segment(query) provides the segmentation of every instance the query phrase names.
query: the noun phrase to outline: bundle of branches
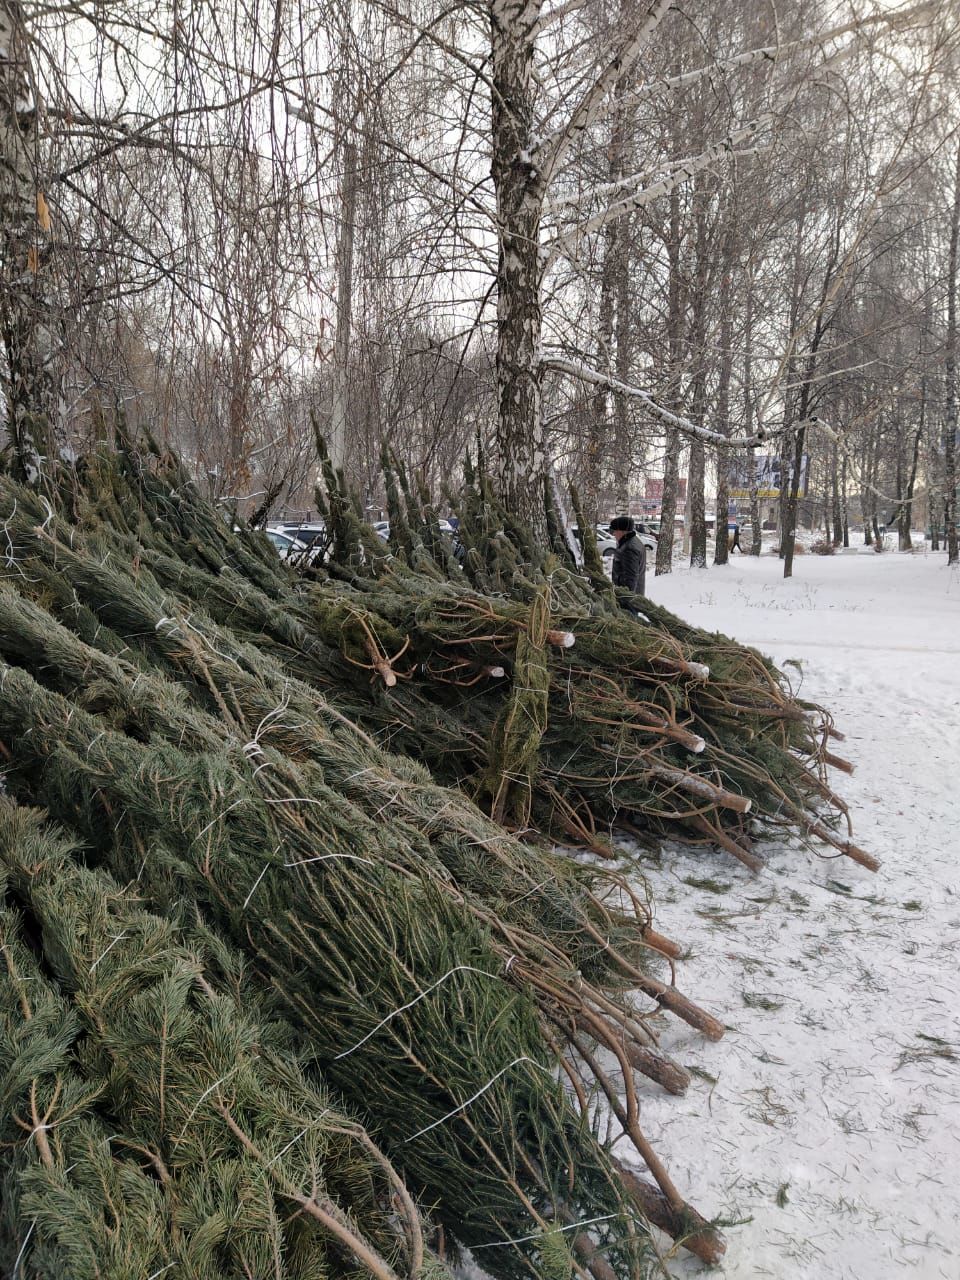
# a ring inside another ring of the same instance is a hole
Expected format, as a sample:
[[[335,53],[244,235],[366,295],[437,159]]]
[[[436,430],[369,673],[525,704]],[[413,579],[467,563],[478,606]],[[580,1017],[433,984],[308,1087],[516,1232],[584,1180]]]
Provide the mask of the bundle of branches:
[[[303,618],[309,632],[338,647],[353,666],[353,688],[366,698],[350,704],[351,713],[368,726],[390,731],[404,751],[424,751],[436,775],[448,781],[472,779],[498,819],[583,841],[604,852],[598,833],[615,825],[644,835],[677,836],[719,846],[755,869],[761,864],[752,844],[756,833],[795,832],[820,840],[871,869],[877,862],[854,844],[846,806],[828,783],[827,766],[850,769],[828,746],[838,735],[826,710],[793,697],[785,676],[757,651],[689,626],[649,600],[615,592],[604,575],[595,540],[573,494],[584,539],[584,565],[573,563],[552,489],[546,489],[551,534],[543,547],[499,505],[486,478],[470,469],[460,504],[459,560],[441,533],[433,505],[413,490],[396,461],[385,457],[393,555],[371,552],[340,481],[326,467],[327,505],[340,557],[328,565],[329,582],[312,590]],[[402,673],[404,686],[369,709],[363,673],[378,673],[391,688]]]
[[[235,953],[210,935],[187,947],[182,931],[152,915],[106,874],[76,865],[77,843],[43,826],[42,815],[6,801],[0,801],[0,1052],[3,1195],[0,1254],[4,1274],[120,1280],[168,1273],[203,1280],[270,1275],[279,1280],[320,1280],[333,1274],[364,1273],[386,1280],[425,1272],[421,1220],[400,1178],[360,1125],[350,1119],[306,1076],[298,1060],[290,1027],[265,1018]],[[441,1275],[440,1263],[428,1259],[430,1274]]]
[[[94,459],[83,490],[97,520],[128,536],[128,554],[150,567],[160,583],[190,598],[330,696],[350,717],[412,756],[426,760],[438,780],[466,784],[500,821],[610,851],[604,835],[615,825],[642,836],[675,836],[722,848],[755,869],[761,862],[753,846],[755,833],[794,832],[824,842],[869,868],[877,862],[854,844],[846,807],[828,783],[827,766],[848,767],[827,748],[836,732],[826,711],[792,697],[785,677],[756,651],[691,627],[646,600],[618,600],[603,573],[592,532],[579,514],[585,537],[585,573],[574,566],[557,513],[545,548],[503,510],[482,472],[469,469],[461,503],[462,568],[424,495],[414,493],[401,467],[385,456],[393,551],[359,519],[359,503],[326,463],[327,505],[335,554],[324,581],[298,597],[269,546],[235,537],[220,516],[202,501],[173,459],[146,468],[130,452]],[[624,602],[643,608],[641,620],[617,605]],[[557,512],[557,500],[548,487],[547,511]]]
[[[650,930],[648,912],[620,881],[514,842],[459,794],[436,786],[421,765],[388,756],[314,689],[287,674],[296,660],[317,664],[327,685],[344,676],[343,654],[319,643],[300,645],[301,624],[257,591],[262,587],[293,608],[295,598],[255,539],[236,539],[176,476],[97,462],[86,476],[78,522],[65,519],[13,484],[0,483],[0,524],[8,541],[0,603],[0,736],[10,791],[77,827],[90,857],[137,884],[153,907],[183,920],[185,906],[249,956],[256,979],[303,1030],[310,1058],[371,1127],[386,1152],[456,1241],[490,1250],[484,1263],[499,1275],[539,1270],[544,1250],[565,1241],[596,1276],[644,1274],[652,1257],[647,1222],[655,1221],[709,1259],[723,1246],[682,1200],[640,1129],[635,1069],[682,1090],[685,1074],[658,1053],[646,1014],[666,1007],[713,1037],[723,1028],[643,966],[643,955],[666,944]],[[599,1090],[657,1183],[641,1182],[618,1164],[591,1131]],[[219,612],[234,598],[237,627],[214,623],[201,604],[220,582]],[[262,606],[258,636],[287,659],[244,643]],[[630,909],[602,900],[612,888]]]

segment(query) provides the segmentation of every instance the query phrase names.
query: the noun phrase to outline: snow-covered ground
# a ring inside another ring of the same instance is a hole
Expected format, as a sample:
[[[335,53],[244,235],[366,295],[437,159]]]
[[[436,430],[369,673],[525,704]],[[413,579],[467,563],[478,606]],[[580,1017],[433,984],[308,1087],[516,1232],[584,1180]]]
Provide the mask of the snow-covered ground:
[[[657,902],[657,927],[691,949],[678,969],[678,985],[729,1025],[724,1040],[711,1045],[674,1020],[665,1023],[664,1047],[694,1071],[694,1084],[684,1099],[647,1092],[642,1112],[648,1135],[665,1158],[676,1183],[705,1214],[746,1221],[727,1229],[728,1251],[721,1274],[736,1280],[886,1280],[893,1277],[960,1279],[960,575],[947,569],[944,554],[798,556],[793,580],[784,583],[777,557],[736,557],[730,566],[648,579],[651,596],[692,621],[757,646],[780,663],[799,661],[804,694],[830,707],[847,740],[835,748],[857,766],[854,777],[834,774],[835,789],[851,804],[857,842],[883,859],[876,876],[841,858],[825,859],[795,844],[767,846],[768,869],[757,877],[723,854],[671,850],[648,872]],[[675,1276],[696,1276],[700,1264],[681,1257],[668,1264]]]

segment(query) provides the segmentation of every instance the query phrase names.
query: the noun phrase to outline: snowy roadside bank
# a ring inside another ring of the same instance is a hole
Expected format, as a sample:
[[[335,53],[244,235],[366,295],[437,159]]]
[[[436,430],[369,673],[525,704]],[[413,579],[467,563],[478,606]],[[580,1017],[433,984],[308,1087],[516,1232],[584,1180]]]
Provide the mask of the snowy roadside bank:
[[[857,767],[854,777],[834,774],[834,786],[850,805],[857,842],[883,860],[878,875],[790,844],[766,846],[768,869],[756,877],[724,855],[673,850],[649,870],[660,929],[690,947],[677,981],[731,1028],[720,1044],[709,1044],[676,1023],[664,1023],[664,1047],[695,1073],[685,1100],[648,1094],[642,1110],[650,1139],[668,1157],[672,1175],[703,1212],[750,1221],[727,1230],[728,1255],[721,1273],[735,1280],[883,1280],[903,1274],[952,1280],[960,1276],[960,1216],[955,1189],[960,1176],[960,915],[960,576],[946,569],[944,555],[891,556],[803,557],[788,583],[776,558],[738,558],[727,568],[678,572],[649,582],[653,597],[701,626],[726,632],[784,662],[799,661],[803,694],[829,706],[847,740],[836,748]],[[699,1264],[679,1259],[669,1265],[677,1277],[698,1274]]]

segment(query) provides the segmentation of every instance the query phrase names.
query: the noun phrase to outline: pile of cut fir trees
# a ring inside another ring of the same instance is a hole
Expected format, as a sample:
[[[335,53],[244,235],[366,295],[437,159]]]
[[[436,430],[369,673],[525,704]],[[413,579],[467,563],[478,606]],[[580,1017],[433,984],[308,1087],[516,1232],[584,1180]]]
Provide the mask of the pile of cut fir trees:
[[[686,837],[753,862],[755,834],[784,827],[866,859],[834,826],[843,809],[827,784],[829,717],[796,701],[761,657],[643,605],[644,623],[619,609],[595,561],[579,572],[554,525],[546,553],[534,549],[499,509],[481,472],[469,477],[460,520],[467,552],[461,564],[442,537],[431,505],[387,458],[393,540],[387,547],[361,523],[352,497],[327,468],[327,502],[334,554],[323,568],[296,578],[257,532],[235,533],[171,456],[124,441],[81,462],[57,491],[40,494],[0,475],[0,1227],[0,1271],[20,1277],[434,1277],[449,1273],[466,1247],[492,1276],[637,1278],[660,1273],[670,1238],[711,1262],[724,1243],[689,1203],[642,1130],[645,1091],[683,1092],[688,1076],[659,1049],[656,1028],[669,1015],[716,1039],[724,1028],[673,983],[675,945],[655,931],[646,898],[610,864],[566,857],[553,840],[606,851],[613,829]]]
[[[447,499],[459,512],[458,553],[443,532],[428,496],[411,485],[399,464],[387,454],[382,461],[391,523],[388,546],[360,520],[358,501],[326,464],[326,492],[318,495],[332,534],[324,581],[305,591],[296,615],[307,635],[339,650],[346,662],[339,699],[357,721],[428,764],[436,778],[463,786],[501,822],[609,853],[609,835],[618,829],[647,838],[677,837],[724,850],[755,870],[762,865],[753,843],[778,831],[799,833],[875,870],[875,859],[854,845],[846,807],[828,783],[828,767],[850,769],[829,747],[840,736],[826,710],[794,698],[782,673],[758,652],[688,625],[651,601],[613,588],[604,572],[594,536],[573,494],[580,529],[585,530],[584,564],[578,564],[567,540],[556,493],[547,485],[548,539],[543,545],[503,509],[482,469],[467,467],[462,494]],[[310,644],[296,658],[310,668]]]

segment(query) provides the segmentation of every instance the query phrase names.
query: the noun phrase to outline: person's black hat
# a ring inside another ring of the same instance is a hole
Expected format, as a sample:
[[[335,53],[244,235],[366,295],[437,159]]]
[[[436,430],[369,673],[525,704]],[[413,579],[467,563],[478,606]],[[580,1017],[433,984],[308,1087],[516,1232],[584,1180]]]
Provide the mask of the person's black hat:
[[[635,530],[635,524],[633,518],[628,516],[617,516],[610,521],[608,528],[610,533],[619,531],[628,532]]]

